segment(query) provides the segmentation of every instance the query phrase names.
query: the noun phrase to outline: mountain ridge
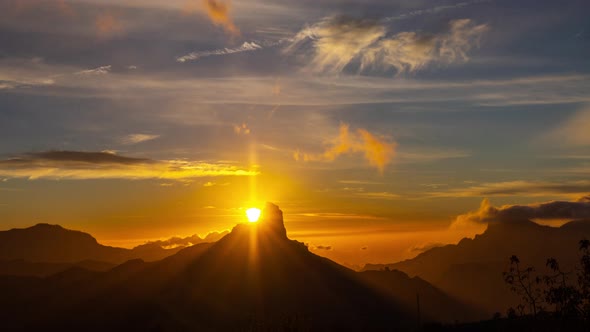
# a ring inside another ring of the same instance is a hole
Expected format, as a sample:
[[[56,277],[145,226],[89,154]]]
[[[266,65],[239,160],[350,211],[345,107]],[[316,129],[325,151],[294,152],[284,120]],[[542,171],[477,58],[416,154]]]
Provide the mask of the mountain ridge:
[[[27,228],[15,228],[8,230],[0,231],[0,262],[12,262],[21,260],[31,264],[41,263],[64,264],[78,264],[85,261],[96,261],[111,264],[120,264],[128,260],[138,258],[147,261],[156,261],[169,256],[192,244],[215,241],[224,236],[228,232],[216,232],[210,233],[204,238],[195,235],[185,238],[174,237],[167,240],[153,241],[140,245],[130,249],[103,245],[98,242],[92,235],[81,231],[67,229],[60,225],[55,225],[44,223],[40,223]]]
[[[583,238],[590,238],[590,220],[579,220],[571,221],[559,227],[541,225],[529,220],[524,219],[504,222],[491,222],[482,234],[476,235],[473,239],[465,238],[457,243],[429,249],[413,258],[390,264],[366,264],[363,270],[380,270],[385,268],[401,270],[411,276],[419,276],[448,294],[484,310],[491,314],[497,311],[502,312],[518,303],[518,299],[504,283],[502,273],[507,269],[510,256],[517,255],[524,266],[535,266],[539,272],[544,271],[547,258],[556,258],[566,270],[571,269],[577,262],[578,242]]]
[[[345,329],[368,330],[388,329],[413,330],[416,322],[414,303],[416,292],[423,294],[424,304],[423,321],[433,321],[440,317],[450,319],[474,317],[472,310],[420,279],[412,279],[400,272],[378,272],[358,273],[311,252],[303,243],[287,238],[280,210],[276,206],[268,205],[259,223],[238,225],[228,234],[217,242],[194,245],[159,261],[151,262],[132,260],[105,272],[94,272],[79,268],[73,268],[47,278],[26,278],[0,277],[0,292],[7,295],[0,300],[0,319],[24,330],[33,330],[41,327],[54,329],[103,331],[154,330],[170,331],[187,330],[302,330],[324,330]]]

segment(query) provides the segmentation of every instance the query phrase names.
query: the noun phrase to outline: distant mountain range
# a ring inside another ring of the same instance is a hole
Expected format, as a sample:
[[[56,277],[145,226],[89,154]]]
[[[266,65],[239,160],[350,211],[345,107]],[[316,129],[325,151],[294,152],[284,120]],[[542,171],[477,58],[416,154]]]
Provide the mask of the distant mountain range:
[[[29,228],[0,231],[0,274],[46,276],[66,269],[70,267],[77,266],[96,271],[105,271],[116,265],[132,259],[141,259],[145,261],[153,261],[160,260],[173,254],[189,245],[200,243],[216,241],[229,232],[211,233],[206,238],[201,238],[195,235],[185,238],[173,238],[163,241],[149,242],[131,249],[112,247],[99,244],[96,239],[86,233],[65,229],[58,225],[38,224]]]
[[[411,278],[399,271],[379,271],[355,272],[310,252],[304,244],[287,238],[281,211],[270,203],[263,212],[263,218],[258,223],[237,225],[231,232],[217,242],[196,244],[158,261],[130,260],[103,272],[92,271],[78,264],[48,277],[0,276],[0,322],[6,330],[165,331],[228,331],[361,330],[415,330],[417,324],[432,321],[464,321],[482,318],[481,313],[447,295],[420,278]],[[68,257],[72,260],[87,259],[80,254],[67,254],[63,248],[75,248],[73,239],[70,243],[49,257]],[[94,240],[88,236],[80,236],[87,252],[99,255],[96,250],[111,250],[88,245]],[[28,257],[41,257],[40,252],[31,250]]]
[[[507,270],[510,256],[517,255],[523,266],[534,266],[538,272],[547,271],[545,266],[547,258],[556,258],[565,270],[571,270],[577,262],[579,241],[584,238],[590,239],[590,220],[579,220],[570,222],[558,227],[543,226],[528,220],[515,220],[511,221],[490,223],[486,231],[472,239],[463,239],[456,245],[448,245],[431,249],[422,253],[415,258],[392,264],[367,264],[363,270],[381,270],[385,268],[400,270],[411,276],[418,276],[438,287],[446,293],[474,306],[483,309],[490,315],[494,312],[504,312],[509,307],[517,305],[519,301],[504,283],[502,272]]]

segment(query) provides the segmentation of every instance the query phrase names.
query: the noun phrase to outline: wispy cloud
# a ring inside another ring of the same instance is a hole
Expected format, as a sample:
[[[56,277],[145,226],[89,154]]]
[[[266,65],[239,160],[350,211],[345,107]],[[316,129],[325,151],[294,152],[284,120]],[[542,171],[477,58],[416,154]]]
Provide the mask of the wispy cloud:
[[[344,123],[340,125],[338,137],[334,139],[329,143],[329,147],[321,154],[305,153],[298,150],[294,152],[293,156],[296,161],[320,161],[331,162],[341,155],[353,153],[364,153],[364,157],[368,161],[370,165],[376,167],[381,173],[391,161],[395,153],[396,143],[392,142],[388,142],[377,137],[364,129],[357,129],[356,133],[350,133],[349,125]]]
[[[306,74],[280,78],[280,95],[269,97],[269,92],[276,84],[276,78],[265,76],[240,76],[211,79],[207,77],[174,77],[170,75],[145,71],[134,72],[119,70],[106,66],[90,69],[43,63],[34,63],[29,59],[0,58],[0,84],[4,84],[4,92],[64,96],[75,96],[86,97],[107,96],[112,99],[122,99],[132,97],[142,98],[175,95],[177,99],[190,100],[201,104],[238,103],[276,106],[278,97],[282,106],[299,105],[307,106],[388,103],[437,103],[436,109],[442,111],[448,110],[448,101],[461,101],[466,105],[475,106],[492,103],[510,104],[569,103],[585,100],[590,102],[590,76],[564,74],[514,77],[510,79],[478,80],[438,80],[434,81],[402,78],[394,79],[351,75],[336,77],[330,76],[316,77],[310,80]],[[83,75],[74,73],[88,73]]]
[[[111,72],[112,66],[110,65],[104,65],[106,66],[101,66],[96,68],[84,70],[79,71],[74,74],[78,75],[103,75],[107,74]]]
[[[313,251],[316,250],[322,250],[331,251],[333,250],[333,246],[329,245],[315,245],[311,243],[308,243],[307,245],[309,249]]]
[[[21,78],[22,79],[6,80],[0,80],[0,90],[8,90],[20,88],[28,88],[38,86],[47,86],[52,85],[56,82],[52,79],[48,78],[31,79]]]
[[[121,143],[128,145],[136,144],[152,140],[154,140],[160,137],[160,135],[145,134],[141,134],[139,133],[137,134],[131,134],[126,136],[121,139]]]
[[[427,197],[484,197],[507,196],[522,195],[531,197],[554,196],[566,196],[579,195],[590,192],[590,181],[584,180],[579,181],[553,182],[510,181],[502,182],[483,183],[463,188],[455,188],[444,191],[431,192],[427,194]]]
[[[397,158],[397,162],[402,163],[425,163],[432,162],[449,159],[464,158],[471,156],[469,152],[460,150],[444,148],[432,149],[416,148],[412,151],[398,151]]]
[[[361,192],[354,194],[357,196],[372,199],[388,200],[400,198],[401,196],[398,194],[393,193],[389,192]]]
[[[445,31],[430,34],[418,32],[402,32],[392,35],[387,26],[380,21],[354,19],[339,17],[329,17],[300,31],[285,50],[286,54],[298,54],[310,58],[307,68],[315,72],[338,74],[349,66],[357,66],[359,72],[367,72],[373,70],[383,70],[395,69],[397,74],[412,72],[423,68],[433,63],[449,63],[465,61],[469,59],[467,54],[473,47],[477,46],[481,37],[489,28],[486,24],[477,25],[469,19],[452,20]]]
[[[26,178],[31,180],[40,179],[69,179],[73,180],[96,179],[151,179],[184,180],[201,177],[228,176],[255,176],[258,172],[242,169],[234,165],[198,161],[178,160],[157,160],[127,157],[105,152],[53,151],[47,152],[31,153],[8,159],[0,160],[0,176],[11,178]]]
[[[478,4],[483,3],[491,2],[493,0],[475,0],[471,1],[467,1],[461,2],[454,4],[437,6],[429,8],[416,10],[406,13],[394,16],[387,17],[382,20],[386,22],[402,20],[407,19],[414,17],[419,16],[430,14],[436,14],[448,10],[456,9]]]
[[[237,53],[246,52],[250,52],[262,49],[263,47],[255,42],[244,42],[241,46],[234,48],[225,48],[213,50],[201,51],[193,52],[183,56],[177,57],[175,61],[183,63],[189,61],[193,61],[198,60],[204,57],[215,56],[227,55]]]
[[[590,107],[587,106],[580,110],[547,134],[543,136],[544,143],[552,143],[555,145],[561,145],[566,144],[572,146],[590,146]]]
[[[381,185],[385,183],[383,182],[367,181],[359,180],[340,180],[339,183],[345,184],[364,185]]]

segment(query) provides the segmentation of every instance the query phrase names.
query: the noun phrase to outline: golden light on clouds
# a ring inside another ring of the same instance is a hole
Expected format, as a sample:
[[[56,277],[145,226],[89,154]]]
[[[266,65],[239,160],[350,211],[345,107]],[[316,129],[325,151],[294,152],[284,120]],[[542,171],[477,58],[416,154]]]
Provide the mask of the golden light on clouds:
[[[223,176],[256,176],[258,171],[243,169],[237,166],[223,163],[183,160],[156,160],[126,157],[106,152],[50,151],[25,155],[15,158],[0,160],[0,176],[10,178],[45,179],[69,179],[73,180],[94,179],[150,179],[185,180],[193,178]]]
[[[382,173],[387,165],[391,162],[395,154],[395,150],[397,145],[395,142],[388,142],[372,134],[368,131],[364,129],[358,129],[355,134],[350,132],[349,125],[344,123],[340,125],[338,137],[330,142],[330,146],[321,154],[302,153],[298,150],[294,152],[293,156],[296,161],[320,161],[331,162],[341,155],[353,153],[364,153],[364,157],[368,161],[370,165],[375,167]]]
[[[490,28],[485,24],[477,24],[470,19],[450,20],[446,29],[433,33],[427,33],[412,31],[395,32],[381,21],[332,16],[323,19],[317,23],[302,29],[290,42],[289,46],[283,51],[287,54],[297,54],[309,60],[307,69],[316,72],[337,74],[344,71],[346,67],[352,64],[358,65],[358,72],[365,72],[373,70],[381,71],[394,69],[397,74],[413,72],[434,63],[448,64],[458,62],[464,62],[469,59],[468,52],[479,45],[480,38]]]
[[[234,23],[230,15],[231,9],[231,2],[227,0],[190,0],[185,3],[184,10],[185,13],[192,13],[202,11],[206,13],[210,21],[214,24],[220,26],[229,34],[233,36],[239,36],[240,31]]]

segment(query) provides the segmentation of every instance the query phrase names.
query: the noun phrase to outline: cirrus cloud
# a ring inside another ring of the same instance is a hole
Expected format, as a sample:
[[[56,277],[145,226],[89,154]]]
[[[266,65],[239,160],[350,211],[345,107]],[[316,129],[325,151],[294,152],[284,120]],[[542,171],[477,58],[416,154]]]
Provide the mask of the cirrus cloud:
[[[374,70],[387,70],[394,69],[397,74],[414,72],[434,63],[450,64],[456,62],[464,62],[469,59],[468,52],[478,45],[481,37],[490,27],[485,24],[476,24],[470,19],[451,20],[445,30],[437,33],[428,33],[409,31],[392,34],[387,26],[381,21],[355,19],[339,17],[329,17],[300,31],[284,51],[288,54],[301,54],[310,59],[308,69],[315,72],[338,74],[350,66],[358,66],[358,72],[368,72]]]
[[[454,188],[443,191],[430,192],[426,195],[428,198],[439,197],[497,197],[519,195],[523,195],[531,197],[558,196],[564,197],[578,196],[590,192],[590,181],[584,180],[560,182],[534,181],[524,181],[520,180],[516,181],[495,182],[475,184],[464,188]]]
[[[131,134],[126,136],[121,139],[121,143],[124,144],[129,145],[136,144],[148,141],[154,140],[160,137],[160,135],[144,134],[138,133],[140,134]]]

